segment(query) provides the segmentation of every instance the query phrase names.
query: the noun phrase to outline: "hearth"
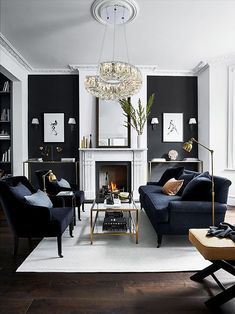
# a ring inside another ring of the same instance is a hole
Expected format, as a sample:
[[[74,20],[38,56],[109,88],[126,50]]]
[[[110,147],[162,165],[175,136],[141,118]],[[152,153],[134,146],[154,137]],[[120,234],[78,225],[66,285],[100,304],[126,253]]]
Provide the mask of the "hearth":
[[[95,163],[96,167],[96,195],[104,196],[110,192],[117,193],[123,191],[127,192],[131,192],[131,162],[127,161],[98,161]]]

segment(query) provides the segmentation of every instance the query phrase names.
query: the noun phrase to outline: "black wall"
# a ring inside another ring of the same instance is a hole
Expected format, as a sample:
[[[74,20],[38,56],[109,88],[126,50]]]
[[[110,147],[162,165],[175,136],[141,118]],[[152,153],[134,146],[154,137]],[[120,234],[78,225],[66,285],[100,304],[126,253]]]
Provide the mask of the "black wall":
[[[61,157],[75,157],[77,160],[78,154],[78,134],[79,94],[79,84],[78,75],[29,75],[28,82],[28,146],[29,158],[38,158],[42,157],[40,153],[39,146],[54,146],[54,160],[60,160]],[[44,143],[43,124],[43,113],[64,113],[65,138],[63,143]],[[76,123],[73,133],[68,124],[69,117],[75,117],[77,124]],[[39,118],[40,124],[38,128],[35,128],[31,123],[33,117]],[[55,149],[58,145],[63,149],[61,153],[57,153]],[[49,160],[51,160],[49,155]]]
[[[151,113],[148,119],[147,134],[148,160],[159,157],[167,157],[169,150],[173,149],[177,151],[179,155],[177,160],[181,160],[185,157],[198,157],[198,152],[197,145],[193,145],[193,150],[189,153],[185,152],[182,147],[183,142],[163,142],[163,113],[183,113],[183,137],[185,142],[192,137],[198,138],[197,125],[190,126],[188,123],[190,117],[195,117],[197,120],[198,115],[197,110],[198,106],[197,95],[197,78],[195,77],[156,76],[148,76],[147,81],[147,93],[148,97],[153,93],[155,93],[155,100],[151,110]],[[154,131],[152,127],[150,123],[152,117],[158,117],[159,123]]]

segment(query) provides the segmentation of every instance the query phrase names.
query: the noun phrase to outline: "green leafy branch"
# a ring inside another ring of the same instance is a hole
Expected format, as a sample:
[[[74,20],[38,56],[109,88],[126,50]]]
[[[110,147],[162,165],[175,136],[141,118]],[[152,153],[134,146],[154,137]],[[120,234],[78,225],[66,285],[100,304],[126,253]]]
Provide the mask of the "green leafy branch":
[[[155,95],[154,92],[148,99],[146,107],[141,104],[141,100],[139,98],[138,103],[138,107],[135,109],[131,103],[128,99],[123,99],[119,100],[119,102],[121,106],[124,113],[123,113],[126,118],[125,125],[125,127],[131,126],[132,127],[136,130],[138,135],[144,134],[143,133],[144,126],[151,111],[151,107],[152,107]]]

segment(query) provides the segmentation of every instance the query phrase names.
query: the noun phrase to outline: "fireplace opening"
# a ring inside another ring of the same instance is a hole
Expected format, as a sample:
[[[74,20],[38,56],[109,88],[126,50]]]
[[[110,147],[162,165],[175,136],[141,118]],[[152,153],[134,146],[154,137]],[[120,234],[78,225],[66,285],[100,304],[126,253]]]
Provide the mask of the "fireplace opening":
[[[103,196],[110,192],[117,192],[122,191],[127,192],[131,192],[131,162],[121,161],[96,161],[96,195]]]

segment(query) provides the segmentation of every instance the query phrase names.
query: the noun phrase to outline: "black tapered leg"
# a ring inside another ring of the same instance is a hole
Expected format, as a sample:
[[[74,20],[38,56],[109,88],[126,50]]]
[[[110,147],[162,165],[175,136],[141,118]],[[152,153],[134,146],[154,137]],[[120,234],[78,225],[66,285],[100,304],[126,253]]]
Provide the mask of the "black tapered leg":
[[[157,234],[157,238],[158,242],[157,248],[160,248],[162,241],[162,235],[161,234]]]
[[[72,221],[69,226],[69,229],[70,237],[73,237],[73,231],[74,225]]]
[[[73,225],[76,226],[76,208],[77,207],[73,206],[73,210],[74,214],[73,219]]]
[[[14,258],[17,254],[19,243],[19,238],[16,236],[14,236],[14,243],[13,254]]]
[[[80,222],[81,220],[81,213],[80,209],[81,205],[79,206],[78,207],[78,218]]]
[[[62,236],[58,236],[57,238],[58,252],[59,257],[63,258],[61,257],[63,257],[62,252]]]
[[[84,205],[84,201],[82,204],[82,211],[85,212]]]

